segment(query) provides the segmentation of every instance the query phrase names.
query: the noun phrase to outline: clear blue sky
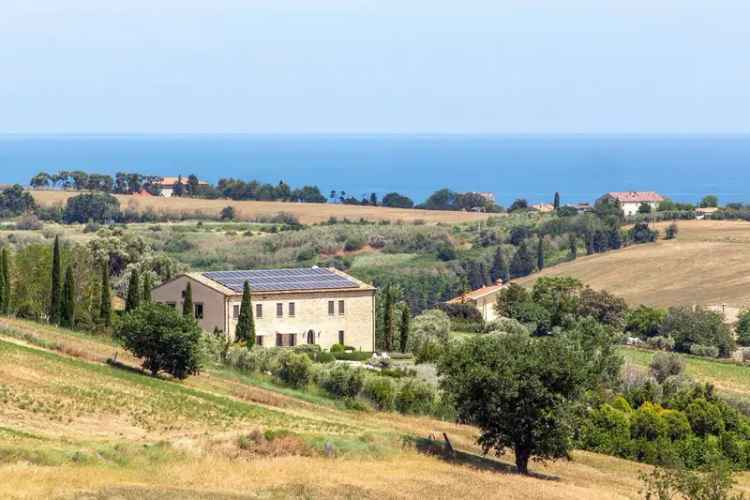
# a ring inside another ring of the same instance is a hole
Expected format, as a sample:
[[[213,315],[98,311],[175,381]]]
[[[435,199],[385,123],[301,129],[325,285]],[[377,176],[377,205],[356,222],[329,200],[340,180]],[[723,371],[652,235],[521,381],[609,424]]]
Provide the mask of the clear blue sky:
[[[0,14],[0,133],[416,133],[750,133],[750,3],[746,0],[490,0],[486,1],[350,0],[6,0]]]

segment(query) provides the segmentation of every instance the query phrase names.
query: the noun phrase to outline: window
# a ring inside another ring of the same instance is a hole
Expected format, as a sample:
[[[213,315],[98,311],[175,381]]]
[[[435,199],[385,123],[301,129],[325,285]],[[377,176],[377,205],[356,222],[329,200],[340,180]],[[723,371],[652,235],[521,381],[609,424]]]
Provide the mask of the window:
[[[307,343],[310,344],[315,344],[315,333],[313,330],[309,330],[307,333]]]
[[[283,317],[283,303],[277,303],[276,306],[276,316],[279,317]]]
[[[343,330],[342,330],[338,332],[338,343],[342,345],[346,344],[345,343],[345,334]]]
[[[345,313],[345,309],[344,300],[339,300],[338,303],[338,311],[339,315],[344,315]]]
[[[281,347],[292,347],[296,345],[296,334],[288,334],[276,333],[276,346]]]
[[[240,305],[234,305],[233,308],[233,319],[238,319],[240,315]]]
[[[293,317],[295,316],[295,304],[294,302],[290,302],[288,305],[288,316]]]
[[[335,312],[335,305],[334,301],[329,301],[328,304],[328,314],[331,316],[333,316]]]
[[[204,308],[203,303],[198,303],[194,304],[194,309],[195,319],[203,319],[204,317]]]
[[[167,306],[173,308],[171,309],[176,309],[176,303],[174,302],[167,302],[166,304]]]
[[[262,304],[256,304],[256,318],[262,318],[263,316],[263,308]]]
[[[263,336],[256,336],[256,344],[259,346],[263,346]]]

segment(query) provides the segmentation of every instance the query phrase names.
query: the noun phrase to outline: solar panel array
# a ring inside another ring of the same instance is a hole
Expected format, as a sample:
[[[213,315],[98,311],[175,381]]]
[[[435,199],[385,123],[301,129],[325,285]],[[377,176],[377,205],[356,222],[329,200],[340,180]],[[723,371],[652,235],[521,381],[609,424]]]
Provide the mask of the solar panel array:
[[[236,292],[242,292],[245,280],[249,282],[253,291],[281,291],[327,289],[359,288],[359,284],[324,268],[299,268],[291,269],[252,270],[244,271],[220,271],[203,273],[204,276]]]

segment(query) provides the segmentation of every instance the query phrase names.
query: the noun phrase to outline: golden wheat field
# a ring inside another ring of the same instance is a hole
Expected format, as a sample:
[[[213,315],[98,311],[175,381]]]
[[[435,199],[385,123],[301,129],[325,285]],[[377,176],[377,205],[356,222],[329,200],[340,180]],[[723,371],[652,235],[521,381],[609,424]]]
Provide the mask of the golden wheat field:
[[[643,303],[656,306],[687,305],[699,304],[709,306],[725,304],[732,310],[740,309],[750,306],[750,223],[739,221],[695,221],[678,221],[679,232],[676,240],[660,240],[653,244],[632,246],[621,250],[597,255],[580,257],[576,260],[546,269],[542,272],[520,280],[521,284],[532,284],[539,276],[572,276],[597,289],[605,289],[626,299],[630,305]],[[666,223],[655,225],[663,234]]]
[[[117,195],[122,208],[130,208],[140,211],[150,209],[157,213],[178,216],[182,214],[193,214],[198,213],[208,216],[218,216],[224,207],[234,206],[238,220],[254,220],[258,218],[269,217],[283,213],[294,215],[303,225],[324,222],[333,217],[340,219],[380,221],[403,222],[423,221],[430,223],[455,223],[485,220],[491,214],[468,212],[435,211],[335,204],[216,200],[181,198],[146,197],[127,195]],[[65,203],[67,199],[80,193],[67,191],[31,191],[36,201],[43,206],[51,206]]]
[[[464,498],[545,499],[639,499],[639,474],[650,467],[588,452],[574,452],[570,461],[531,465],[534,477],[522,477],[512,473],[512,457],[483,457],[476,445],[477,429],[437,420],[385,412],[351,410],[331,399],[316,398],[249,379],[216,366],[184,382],[148,377],[128,368],[137,362],[106,339],[12,319],[0,320],[0,499],[167,499],[334,498],[349,499]],[[447,433],[460,454],[453,462],[421,451],[415,439]],[[117,352],[121,367],[112,367],[103,361]],[[740,489],[750,490],[750,475],[740,475]],[[323,453],[321,444],[333,442],[334,454]]]

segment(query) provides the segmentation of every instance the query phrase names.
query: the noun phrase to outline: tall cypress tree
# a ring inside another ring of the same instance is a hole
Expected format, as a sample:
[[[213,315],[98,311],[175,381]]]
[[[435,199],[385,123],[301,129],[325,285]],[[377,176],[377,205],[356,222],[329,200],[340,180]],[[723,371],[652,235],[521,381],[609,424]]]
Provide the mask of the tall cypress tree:
[[[408,340],[410,332],[410,320],[411,322],[410,309],[408,303],[404,302],[401,312],[400,332],[400,336],[399,340],[400,342],[400,349],[401,353],[405,353],[407,348]]]
[[[384,347],[386,352],[389,352],[393,350],[394,325],[394,313],[392,299],[392,295],[390,285],[387,285],[384,291],[383,326],[384,324]]]
[[[126,301],[126,312],[130,312],[136,309],[140,306],[140,283],[139,274],[137,269],[133,269],[131,273],[129,282],[128,287]]]
[[[545,265],[544,256],[544,241],[542,237],[540,237],[538,242],[537,253],[537,266],[539,271],[543,270]]]
[[[102,267],[101,292],[101,299],[99,317],[105,327],[111,327],[111,293],[109,281],[109,266],[107,262],[105,262]]]
[[[192,286],[189,280],[184,292],[183,305],[183,316],[194,319],[194,307],[192,297]]]
[[[67,266],[62,292],[62,296],[60,312],[60,326],[67,328],[73,328],[75,325],[75,287],[72,266]]]
[[[244,341],[249,350],[255,345],[256,339],[254,319],[254,314],[252,309],[251,290],[249,282],[245,281],[243,289],[243,293],[238,322],[235,333],[235,342]]]
[[[575,234],[571,233],[569,235],[569,258],[574,261],[577,257],[577,238]]]
[[[501,280],[506,283],[509,279],[509,273],[507,261],[505,259],[502,249],[498,246],[494,256],[493,263],[491,270],[491,277],[494,282]]]
[[[521,242],[521,243],[515,253],[511,262],[510,269],[511,277],[516,278],[526,276],[530,274],[534,271],[534,264],[533,255],[529,250],[528,245],[526,240]]]
[[[0,314],[7,314],[4,308],[5,300],[5,289],[6,275],[4,271],[5,266],[3,265],[6,254],[4,247],[1,254],[0,252]]]
[[[560,196],[559,192],[556,192],[554,197],[554,201],[553,206],[554,206],[554,210],[557,211],[560,209]]]
[[[2,313],[8,315],[11,311],[11,299],[12,293],[11,288],[10,257],[6,246],[2,251],[2,263],[3,285],[2,300],[3,298],[2,307]]]
[[[61,305],[61,260],[59,236],[56,236],[54,241],[51,283],[51,290],[49,314],[49,323],[56,324],[60,323]]]
[[[144,275],[143,284],[143,291],[141,300],[143,304],[147,304],[151,303],[151,290],[152,288],[150,272],[146,272]]]

